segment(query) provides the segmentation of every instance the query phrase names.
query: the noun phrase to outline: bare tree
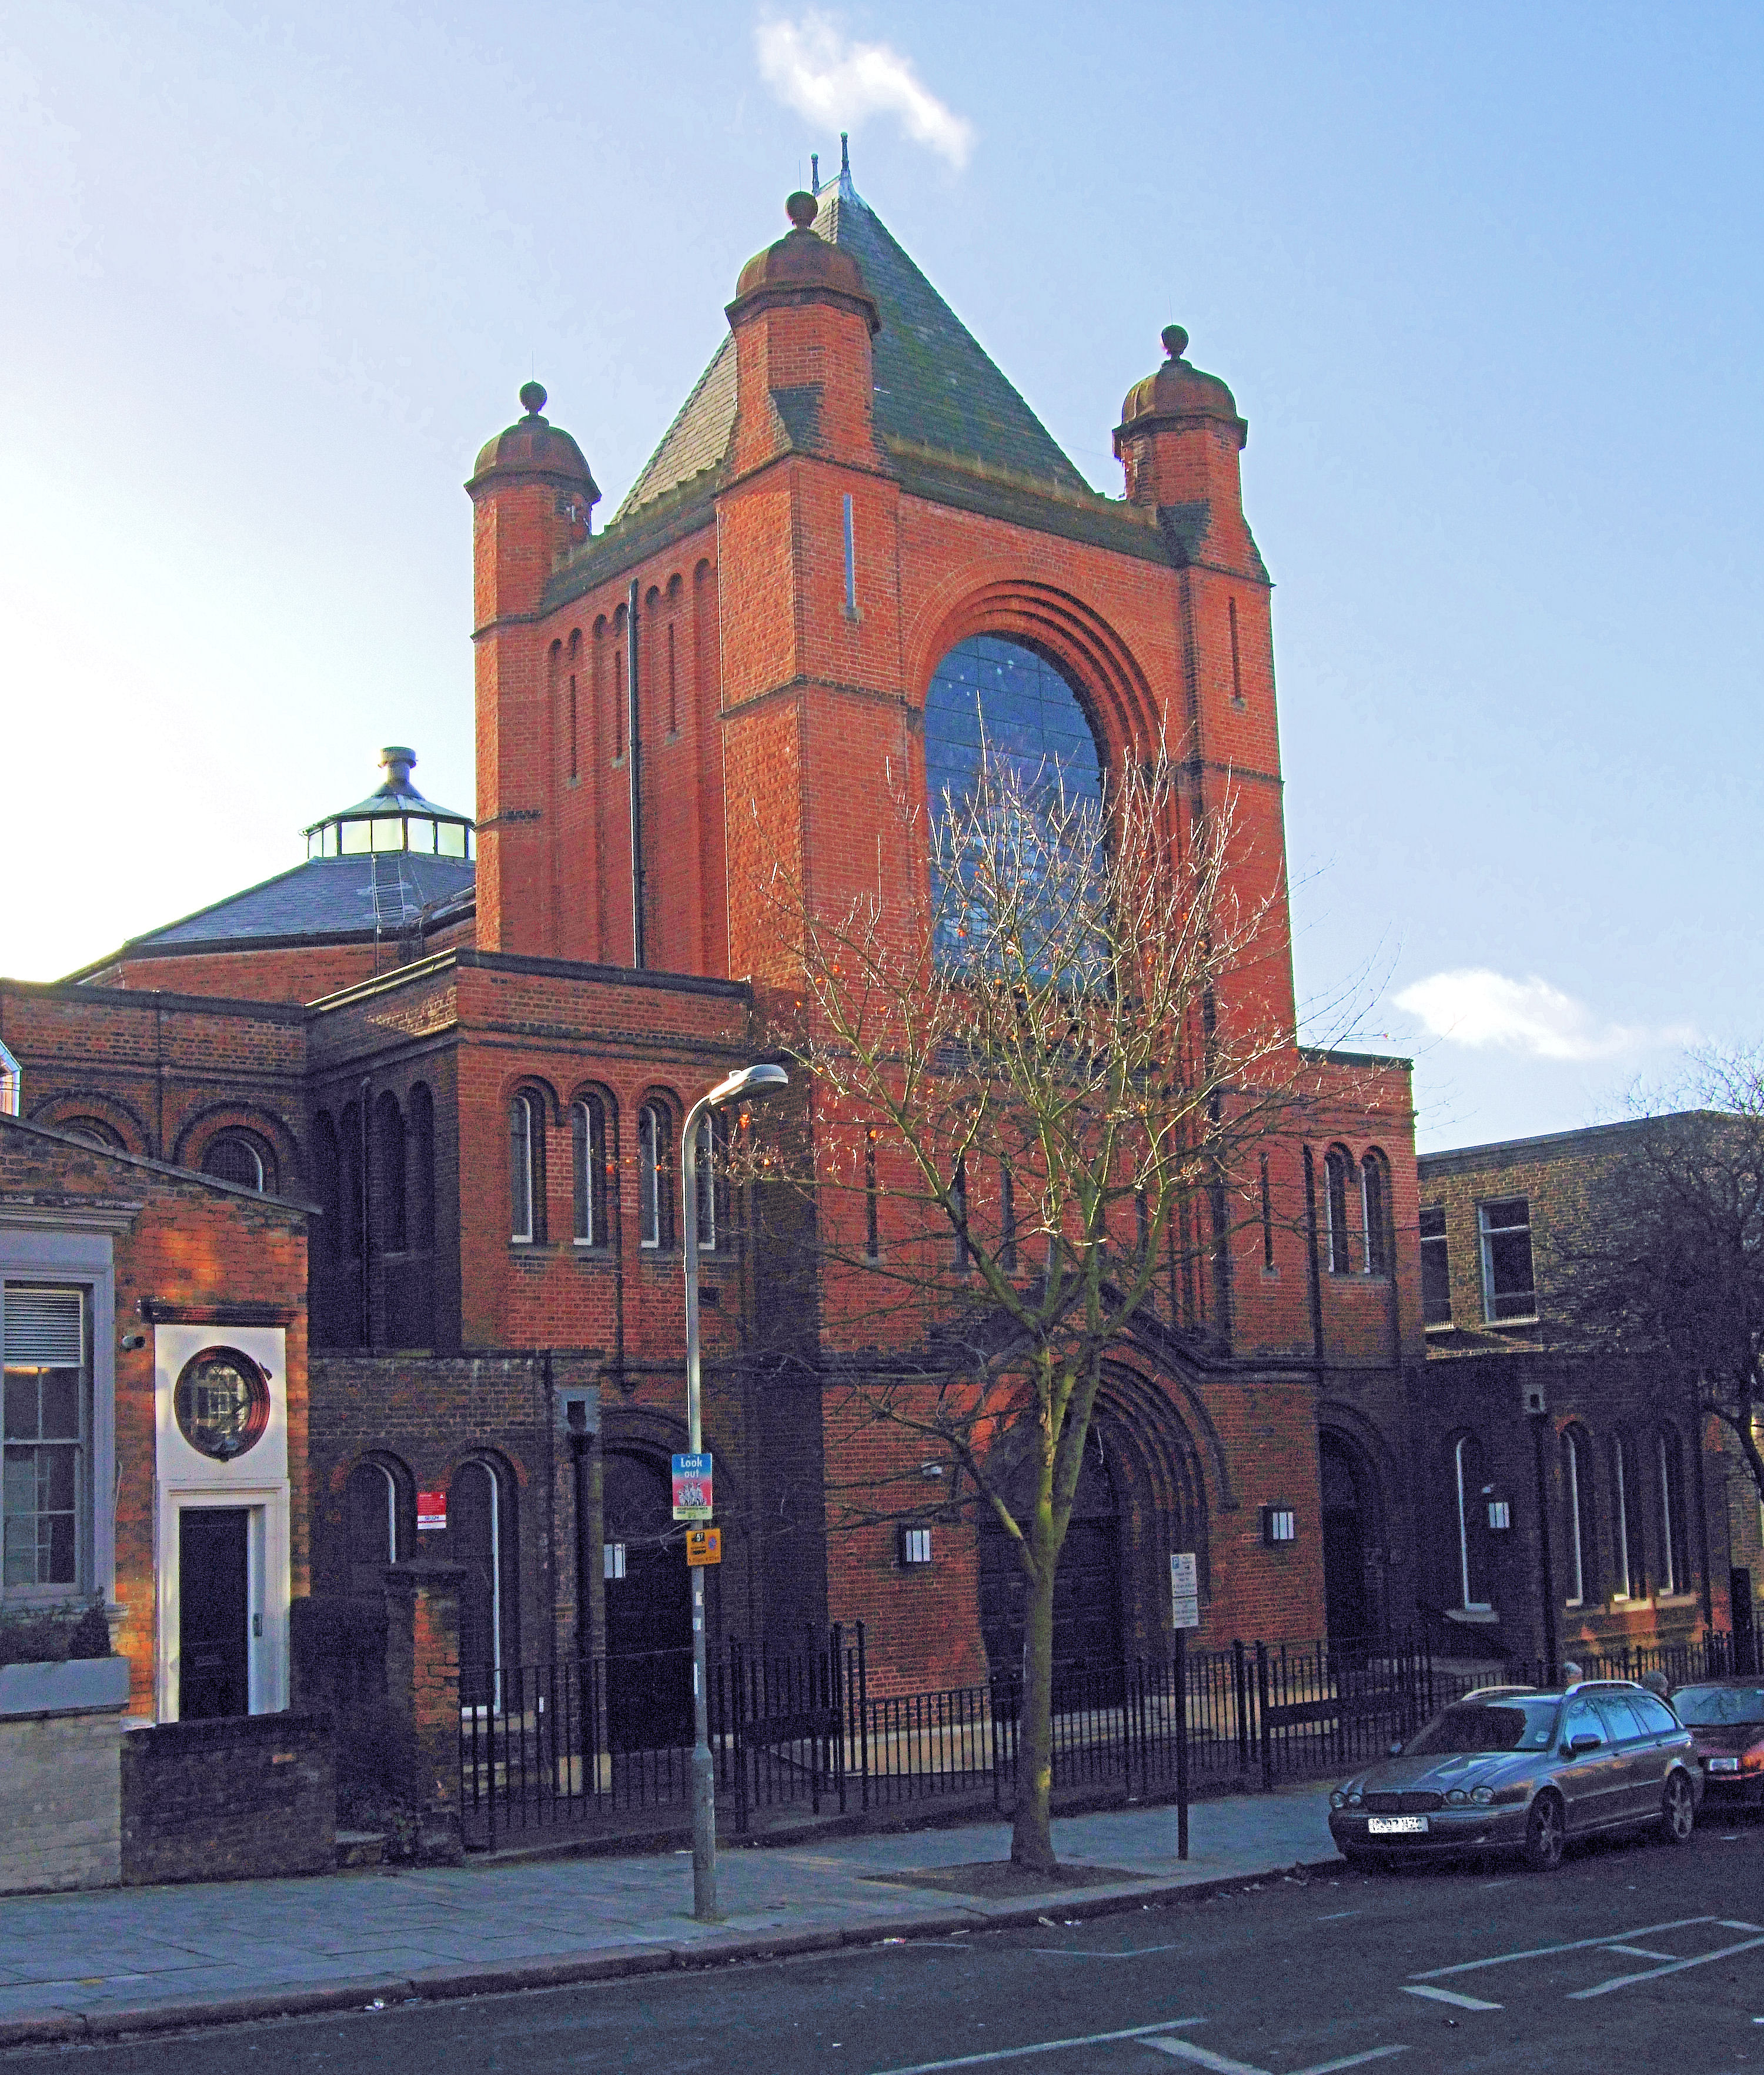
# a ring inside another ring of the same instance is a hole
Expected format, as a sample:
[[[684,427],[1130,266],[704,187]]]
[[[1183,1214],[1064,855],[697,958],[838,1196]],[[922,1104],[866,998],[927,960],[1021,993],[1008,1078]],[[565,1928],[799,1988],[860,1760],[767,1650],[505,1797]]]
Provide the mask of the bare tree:
[[[1194,814],[1169,764],[1137,766],[1087,798],[983,747],[971,790],[930,817],[929,884],[911,886],[905,868],[830,917],[780,864],[774,893],[803,979],[799,1056],[810,1071],[810,1115],[783,1172],[811,1214],[831,1369],[828,1456],[836,1464],[846,1436],[862,1472],[830,1478],[831,1525],[855,1526],[923,1508],[926,1462],[944,1473],[936,1500],[997,1522],[1023,1580],[1025,1650],[1012,1860],[1050,1870],[1054,1583],[1107,1355],[1153,1299],[1161,1271],[1179,1249],[1214,1276],[1213,1320],[1228,1302],[1227,1251],[1247,1149],[1292,1124],[1301,1058],[1282,1016],[1259,1007],[1258,967],[1283,971],[1286,952],[1277,860],[1251,860],[1228,799],[1209,819]]]
[[[1554,1262],[1563,1282],[1563,1307],[1577,1340],[1665,1360],[1679,1385],[1694,1385],[1700,1407],[1735,1435],[1762,1501],[1764,1497],[1764,1464],[1758,1427],[1764,1414],[1764,1052],[1745,1050],[1697,1054],[1688,1083],[1672,1091],[1676,1107],[1642,1103],[1644,1130],[1625,1137],[1621,1150],[1591,1193],[1583,1228],[1558,1243]]]

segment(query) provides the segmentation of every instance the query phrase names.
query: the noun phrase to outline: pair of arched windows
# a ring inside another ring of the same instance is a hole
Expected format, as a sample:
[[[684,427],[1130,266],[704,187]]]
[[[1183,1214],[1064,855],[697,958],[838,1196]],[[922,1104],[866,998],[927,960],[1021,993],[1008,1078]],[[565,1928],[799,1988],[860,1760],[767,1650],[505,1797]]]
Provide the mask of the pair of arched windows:
[[[611,1246],[618,1156],[613,1141],[613,1113],[606,1097],[589,1091],[571,1105],[574,1241],[586,1249]],[[674,1110],[667,1099],[654,1095],[640,1105],[637,1117],[638,1245],[644,1250],[669,1252],[675,1246]],[[546,1236],[545,1100],[540,1091],[520,1090],[511,1100],[509,1118],[510,1235],[516,1243],[542,1243]],[[700,1122],[698,1151],[698,1241],[701,1251],[714,1251],[723,1243],[727,1227],[727,1161],[721,1119],[708,1113]]]
[[[1356,1165],[1348,1149],[1339,1145],[1330,1148],[1325,1156],[1326,1187],[1327,1255],[1331,1274],[1384,1275],[1390,1272],[1393,1249],[1389,1211],[1390,1196],[1388,1163],[1377,1149],[1369,1150]]]

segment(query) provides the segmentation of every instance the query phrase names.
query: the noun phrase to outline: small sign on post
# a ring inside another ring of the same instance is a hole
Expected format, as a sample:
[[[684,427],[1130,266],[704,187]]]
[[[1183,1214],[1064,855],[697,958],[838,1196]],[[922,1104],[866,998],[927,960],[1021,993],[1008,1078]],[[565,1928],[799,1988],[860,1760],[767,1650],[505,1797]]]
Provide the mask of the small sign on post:
[[[447,1526],[447,1493],[444,1490],[434,1491],[420,1491],[417,1495],[417,1530],[419,1533],[445,1531]]]
[[[714,1527],[689,1527],[686,1533],[686,1559],[689,1568],[721,1564],[721,1530]]]
[[[1201,1625],[1199,1596],[1197,1556],[1193,1551],[1171,1554],[1170,1568],[1174,1627],[1178,1631],[1198,1629]]]
[[[707,1522],[714,1516],[712,1454],[706,1452],[697,1454],[674,1454],[672,1459],[672,1517],[675,1521]]]

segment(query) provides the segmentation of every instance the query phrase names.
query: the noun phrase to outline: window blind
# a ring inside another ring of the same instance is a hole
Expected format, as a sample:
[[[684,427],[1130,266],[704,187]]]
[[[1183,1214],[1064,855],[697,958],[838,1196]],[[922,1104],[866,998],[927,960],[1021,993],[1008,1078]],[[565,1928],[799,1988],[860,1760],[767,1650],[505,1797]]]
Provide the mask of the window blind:
[[[5,1287],[0,1311],[0,1342],[6,1365],[80,1367],[85,1360],[83,1293],[77,1290],[38,1288],[8,1283]]]

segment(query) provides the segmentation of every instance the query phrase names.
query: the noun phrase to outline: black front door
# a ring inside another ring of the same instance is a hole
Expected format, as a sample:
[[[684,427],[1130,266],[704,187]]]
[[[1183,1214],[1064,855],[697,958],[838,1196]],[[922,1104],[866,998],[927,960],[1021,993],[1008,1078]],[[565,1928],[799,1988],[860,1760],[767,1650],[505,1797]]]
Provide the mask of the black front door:
[[[606,1539],[616,1555],[607,1565],[605,1587],[608,1739],[614,1750],[683,1746],[693,1742],[690,1587],[682,1539],[672,1521],[670,1487],[661,1465],[647,1458],[608,1452],[602,1466]]]
[[[1364,1638],[1376,1625],[1368,1583],[1368,1522],[1363,1471],[1346,1443],[1333,1433],[1325,1432],[1320,1439],[1323,1549],[1326,1620],[1330,1641],[1340,1643]]]
[[[248,1510],[242,1508],[184,1509],[180,1513],[179,1585],[180,1626],[180,1717],[186,1721],[245,1715],[249,1713],[248,1641],[250,1617],[247,1544]]]

